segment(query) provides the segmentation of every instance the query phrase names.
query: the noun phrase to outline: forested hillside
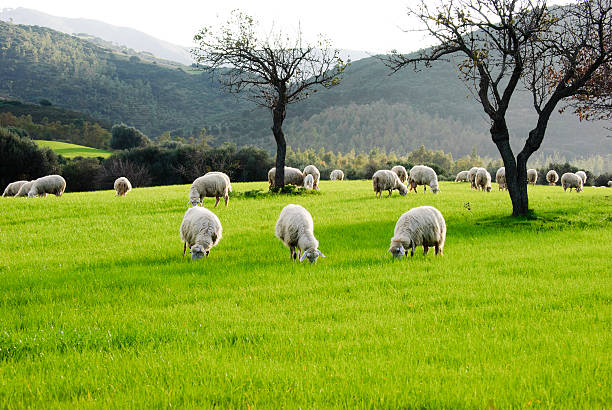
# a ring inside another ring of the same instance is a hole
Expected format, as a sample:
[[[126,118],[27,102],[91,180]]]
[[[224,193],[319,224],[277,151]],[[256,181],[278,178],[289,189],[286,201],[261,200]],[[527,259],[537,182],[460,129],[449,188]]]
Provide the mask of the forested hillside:
[[[271,120],[269,113],[224,93],[208,74],[186,68],[170,68],[125,55],[81,39],[41,27],[16,25],[0,22],[0,96],[10,96],[33,102],[48,99],[55,105],[83,112],[111,123],[123,122],[140,129],[154,140],[164,132],[183,137],[198,136],[202,128],[214,137],[210,144],[217,145],[228,140],[240,146],[251,144],[271,150],[275,144],[270,132]],[[418,73],[407,71],[392,75],[377,58],[368,58],[351,63],[340,86],[317,93],[308,100],[289,107],[285,127],[289,145],[295,148],[322,148],[335,151],[368,151],[375,146],[405,154],[421,145],[450,152],[456,157],[469,154],[475,145],[480,154],[497,156],[497,152],[488,135],[488,126],[477,104],[457,77],[453,64],[440,64]],[[570,112],[553,119],[542,148],[545,153],[558,152],[567,157],[612,153],[612,142],[600,123],[580,123]],[[530,95],[518,92],[512,111],[509,115],[511,131],[516,135],[526,136],[534,117],[531,113]],[[515,147],[521,143],[517,137]]]

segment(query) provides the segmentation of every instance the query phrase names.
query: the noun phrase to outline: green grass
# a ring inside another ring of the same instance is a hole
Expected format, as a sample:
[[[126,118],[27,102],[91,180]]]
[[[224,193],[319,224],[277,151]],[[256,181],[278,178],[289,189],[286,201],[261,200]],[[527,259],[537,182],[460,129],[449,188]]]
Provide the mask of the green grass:
[[[441,183],[442,193],[376,199],[369,181],[321,182],[321,195],[255,197],[237,195],[214,211],[223,223],[223,238],[207,259],[193,264],[184,257],[178,231],[186,207],[188,186],[137,188],[121,199],[112,191],[66,194],[60,198],[0,198],[0,407],[117,407],[326,408],[330,407],[389,408],[609,408],[612,404],[612,271],[610,247],[612,240],[612,190],[587,188],[583,194],[564,193],[560,187],[529,186],[533,218],[512,219],[507,193],[472,192],[467,184]],[[387,251],[397,217],[413,206],[435,205],[446,218],[448,233],[443,258],[417,253],[414,258],[395,263]],[[274,224],[284,204],[298,203],[310,210],[324,257],[315,265],[291,263],[288,250],[274,236]],[[236,193],[265,189],[266,183],[234,184]],[[206,199],[204,205],[210,208],[215,199]]]
[[[110,156],[111,152],[95,148],[88,147],[59,141],[39,140],[33,140],[41,147],[47,147],[57,153],[69,158],[73,158],[78,156],[87,158],[90,157],[101,157],[106,158]]]

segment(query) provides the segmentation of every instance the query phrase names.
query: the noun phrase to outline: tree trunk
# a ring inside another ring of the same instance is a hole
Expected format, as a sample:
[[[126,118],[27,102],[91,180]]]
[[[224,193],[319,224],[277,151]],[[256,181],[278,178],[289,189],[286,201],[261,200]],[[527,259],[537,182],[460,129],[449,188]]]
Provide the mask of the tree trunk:
[[[286,153],[286,143],[283,131],[282,130],[282,125],[285,118],[286,110],[286,106],[283,102],[279,102],[273,109],[273,125],[272,129],[277,146],[276,163],[275,162],[276,171],[274,185],[277,189],[281,189],[284,185],[284,173]]]

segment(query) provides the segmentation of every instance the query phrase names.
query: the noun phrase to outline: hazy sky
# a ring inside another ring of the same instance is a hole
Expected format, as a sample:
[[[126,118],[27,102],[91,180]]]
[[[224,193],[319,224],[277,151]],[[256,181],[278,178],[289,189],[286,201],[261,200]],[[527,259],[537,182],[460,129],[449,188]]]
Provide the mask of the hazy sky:
[[[372,52],[383,52],[395,49],[409,52],[425,45],[423,35],[414,33],[408,34],[401,31],[409,25],[405,9],[414,0],[352,1],[339,0],[333,1],[312,0],[304,2],[272,0],[179,0],[158,2],[154,1],[112,0],[95,1],[79,0],[0,0],[0,9],[22,7],[38,10],[55,16],[97,19],[114,25],[131,27],[172,43],[191,46],[193,36],[201,27],[225,21],[231,10],[240,9],[254,16],[266,27],[271,27],[272,22],[285,22],[280,28],[293,28],[300,24],[303,32],[307,38],[313,38],[320,33],[330,38],[334,47]],[[298,4],[307,5],[300,8]]]

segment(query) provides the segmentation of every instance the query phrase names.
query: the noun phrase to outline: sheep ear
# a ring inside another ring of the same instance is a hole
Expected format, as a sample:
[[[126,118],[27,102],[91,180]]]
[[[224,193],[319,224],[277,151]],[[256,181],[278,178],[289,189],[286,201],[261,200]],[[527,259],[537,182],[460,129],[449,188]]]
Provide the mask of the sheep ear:
[[[306,252],[304,252],[300,258],[299,261],[301,262],[305,259],[306,255]]]
[[[324,258],[326,256],[319,250],[317,251],[319,255],[320,256]]]

